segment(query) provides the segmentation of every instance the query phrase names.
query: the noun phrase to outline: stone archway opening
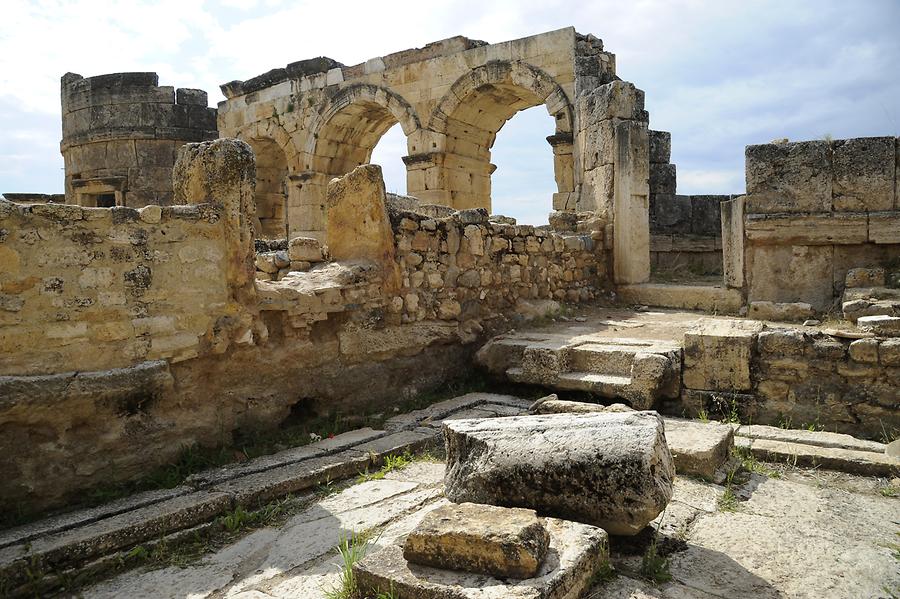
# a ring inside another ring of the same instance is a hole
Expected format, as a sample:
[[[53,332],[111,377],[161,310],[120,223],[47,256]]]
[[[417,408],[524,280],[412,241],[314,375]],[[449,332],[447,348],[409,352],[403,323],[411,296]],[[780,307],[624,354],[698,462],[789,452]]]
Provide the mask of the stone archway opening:
[[[554,133],[554,124],[541,105],[519,111],[500,129],[491,150],[491,162],[497,166],[491,177],[491,207],[493,213],[515,218],[519,224],[547,225],[551,206],[550,199],[559,190],[554,176],[553,151],[544,138]]]
[[[405,195],[407,191],[407,169],[402,159],[407,155],[407,139],[399,123],[392,126],[380,139],[372,152],[369,162],[381,166],[387,192]]]
[[[345,88],[333,97],[317,117],[303,154],[302,166],[304,170],[297,175],[297,209],[291,216],[290,234],[313,237],[324,241],[325,221],[325,189],[332,178],[344,175],[360,165],[370,163],[375,147],[389,129],[399,124],[403,135],[407,137],[420,127],[418,120],[409,104],[390,91],[373,85],[361,84]]]
[[[557,83],[545,73],[525,63],[511,62],[495,62],[474,70],[457,81],[432,115],[430,126],[444,137],[444,154],[442,162],[442,178],[443,200],[456,209],[485,208],[492,212],[492,188],[491,177],[497,167],[491,162],[491,152],[500,129],[519,112],[543,104],[553,120],[552,134],[546,137],[553,149],[553,177],[556,189],[547,200],[547,209],[570,209],[566,206],[558,207],[557,195],[568,196],[575,188],[573,155],[572,110],[565,94]]]
[[[256,235],[260,238],[269,239],[283,238],[287,236],[288,210],[288,168],[286,154],[275,140],[268,138],[255,138],[247,140],[255,152],[257,177],[255,194],[257,214],[259,225]]]

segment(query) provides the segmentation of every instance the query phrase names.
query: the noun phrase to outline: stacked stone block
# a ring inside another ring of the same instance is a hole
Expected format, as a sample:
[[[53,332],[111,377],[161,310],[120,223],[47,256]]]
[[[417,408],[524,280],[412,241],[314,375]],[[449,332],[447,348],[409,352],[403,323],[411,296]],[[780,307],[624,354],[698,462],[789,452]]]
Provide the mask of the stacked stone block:
[[[215,139],[217,135],[216,108],[209,108],[206,91],[159,85],[157,73],[117,73],[87,78],[68,72],[61,80],[62,134],[61,150],[65,164],[65,190],[67,203],[103,207],[116,205],[137,208],[152,204],[167,205],[172,203],[172,170],[178,149],[186,143]]]
[[[777,304],[807,303],[812,311],[823,312],[831,310],[841,296],[847,272],[852,268],[888,265],[900,254],[900,203],[897,190],[897,138],[880,137],[840,140],[766,144],[746,147],[747,195],[743,200],[743,227],[728,227],[731,236],[741,238],[743,243],[728,243],[729,252],[743,252],[743,260],[726,260],[732,273],[742,261],[749,303],[770,302]]]

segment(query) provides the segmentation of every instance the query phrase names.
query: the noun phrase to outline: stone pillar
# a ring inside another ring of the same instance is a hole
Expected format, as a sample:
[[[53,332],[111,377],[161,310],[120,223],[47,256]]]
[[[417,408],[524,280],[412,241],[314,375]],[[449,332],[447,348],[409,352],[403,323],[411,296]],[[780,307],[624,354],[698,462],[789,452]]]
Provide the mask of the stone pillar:
[[[383,288],[387,293],[399,288],[399,274],[395,257],[395,240],[387,212],[384,183],[380,165],[361,165],[341,178],[333,179],[327,189],[326,237],[331,258],[337,260],[368,260],[379,266],[382,273]]]
[[[288,239],[299,236],[317,239],[321,242],[325,241],[326,216],[325,209],[326,186],[331,178],[328,174],[312,171],[304,171],[289,175],[288,196]]]
[[[727,201],[721,201],[721,221],[724,283],[727,287],[741,289],[744,285],[744,195]]]
[[[644,109],[644,94],[632,84],[624,81],[614,81],[584,94],[576,101],[576,146],[582,163],[583,179],[578,210],[592,210],[613,223],[613,275],[615,283],[628,284],[647,282],[650,272],[649,231],[649,158],[648,116]]]
[[[234,300],[241,304],[250,305],[255,304],[255,258],[253,224],[256,214],[254,195],[256,172],[253,150],[247,143],[236,139],[225,138],[206,142],[185,144],[179,151],[173,171],[174,205],[210,203],[218,207],[225,225],[225,235],[228,248],[227,254],[226,275]]]
[[[452,201],[451,192],[447,184],[447,178],[444,163],[445,154],[441,152],[429,152],[418,154],[411,154],[402,158],[407,168],[407,193],[417,198],[423,203],[450,206]]]

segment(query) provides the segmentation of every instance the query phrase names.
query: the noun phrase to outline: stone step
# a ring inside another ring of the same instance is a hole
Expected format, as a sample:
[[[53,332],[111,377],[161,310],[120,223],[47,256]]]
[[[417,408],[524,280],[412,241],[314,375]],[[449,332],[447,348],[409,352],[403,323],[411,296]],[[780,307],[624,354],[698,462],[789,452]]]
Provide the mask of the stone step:
[[[643,349],[642,347],[617,345],[607,345],[589,343],[565,349],[566,362],[570,371],[582,371],[623,376],[630,376],[633,361],[635,354]]]
[[[734,446],[749,449],[754,457],[761,460],[777,463],[786,463],[803,467],[816,467],[867,476],[890,477],[897,476],[900,471],[900,459],[872,452],[810,445],[764,439],[752,439],[744,437],[736,437]]]
[[[875,441],[858,439],[850,435],[838,433],[821,431],[812,431],[800,429],[786,429],[763,425],[741,425],[736,427],[735,434],[740,437],[804,444],[814,446],[872,452],[881,454],[885,453],[886,445]]]
[[[872,316],[862,316],[857,319],[857,326],[861,331],[871,333],[880,337],[900,337],[900,317],[896,316],[882,315],[874,315]]]
[[[560,374],[559,381],[555,386],[560,389],[590,392],[596,395],[608,398],[620,397],[628,391],[632,381],[631,377],[606,374],[599,374],[591,372],[568,372]]]

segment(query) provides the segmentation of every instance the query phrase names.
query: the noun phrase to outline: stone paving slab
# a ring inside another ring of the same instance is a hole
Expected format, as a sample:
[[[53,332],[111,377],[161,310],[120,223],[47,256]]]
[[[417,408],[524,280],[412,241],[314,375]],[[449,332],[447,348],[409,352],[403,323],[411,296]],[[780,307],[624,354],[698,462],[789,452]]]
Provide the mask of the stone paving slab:
[[[0,577],[12,585],[25,582],[27,575],[25,569],[34,559],[46,570],[51,570],[69,563],[87,560],[139,543],[146,539],[159,537],[173,531],[189,527],[208,520],[231,508],[233,498],[227,493],[203,491],[175,498],[103,519],[66,531],[36,538],[27,544],[11,546],[0,551]]]
[[[818,467],[867,476],[893,477],[900,473],[900,459],[873,452],[810,445],[763,439],[752,439],[737,436],[735,446],[749,449],[756,458],[765,461],[790,464],[803,467]]]
[[[10,529],[0,532],[0,549],[13,545],[25,543],[40,536],[62,532],[79,526],[83,526],[102,519],[191,493],[193,489],[185,484],[171,489],[153,490],[139,493],[95,507],[62,514]]]
[[[367,427],[343,433],[308,445],[292,448],[273,454],[259,457],[244,463],[232,464],[204,471],[190,476],[186,482],[194,487],[201,488],[243,476],[264,471],[314,458],[341,452],[361,443],[373,440],[387,435],[387,431],[375,430]]]
[[[664,418],[666,440],[673,457],[677,474],[686,474],[698,476],[711,480],[723,476],[722,469],[731,456],[731,451],[734,446],[734,435],[732,427],[727,425],[672,418]]]
[[[858,439],[850,435],[838,433],[821,431],[811,431],[800,429],[786,429],[762,425],[741,425],[734,430],[736,435],[743,437],[804,444],[809,445],[881,453],[885,453],[886,445],[875,441]]]

